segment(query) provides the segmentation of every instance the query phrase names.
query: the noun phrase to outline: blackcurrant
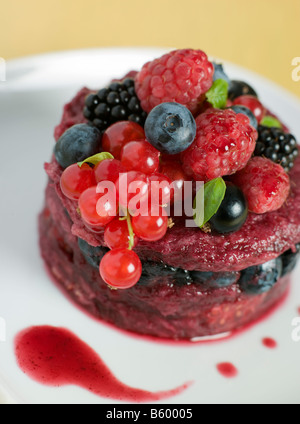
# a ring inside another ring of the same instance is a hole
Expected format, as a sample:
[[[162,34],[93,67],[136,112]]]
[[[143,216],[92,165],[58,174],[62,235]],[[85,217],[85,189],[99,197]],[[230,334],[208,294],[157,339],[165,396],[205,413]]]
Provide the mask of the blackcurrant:
[[[236,80],[232,80],[230,83],[228,94],[229,99],[232,100],[243,95],[249,95],[253,96],[258,97],[256,91],[247,83],[243,81]]]
[[[218,210],[215,215],[211,218],[209,222],[213,229],[219,233],[225,233],[234,232],[240,229],[245,222],[248,215],[248,208],[247,201],[242,191],[237,187],[231,183],[227,183],[226,191],[225,196]]]

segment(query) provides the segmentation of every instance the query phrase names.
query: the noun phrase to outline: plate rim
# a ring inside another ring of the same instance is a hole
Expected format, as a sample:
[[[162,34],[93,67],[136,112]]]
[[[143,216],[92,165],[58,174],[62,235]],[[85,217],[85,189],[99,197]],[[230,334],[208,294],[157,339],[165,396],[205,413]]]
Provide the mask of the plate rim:
[[[73,56],[85,54],[87,55],[114,53],[113,54],[130,52],[131,53],[147,52],[156,54],[160,52],[162,54],[175,49],[177,47],[151,46],[105,46],[101,47],[96,47],[80,48],[56,50],[48,52],[32,54],[8,59],[6,61],[6,65],[7,69],[12,68],[12,69],[27,65],[35,62],[39,63],[46,59],[54,61],[58,59],[62,59],[66,56]],[[230,66],[238,71],[245,72],[261,81],[273,86],[275,89],[280,90],[285,96],[289,96],[293,102],[296,102],[300,108],[300,96],[299,96],[276,81],[269,78],[252,69],[250,69],[238,63],[215,56],[209,53],[207,53],[210,60],[221,62],[226,65]]]

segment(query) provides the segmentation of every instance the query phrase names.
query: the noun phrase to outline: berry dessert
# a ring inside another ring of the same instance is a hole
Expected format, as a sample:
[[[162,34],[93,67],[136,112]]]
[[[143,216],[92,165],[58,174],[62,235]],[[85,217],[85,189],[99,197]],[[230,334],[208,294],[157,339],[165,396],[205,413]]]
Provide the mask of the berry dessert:
[[[202,50],[182,49],[169,52],[119,79],[113,74],[106,87],[84,88],[65,106],[61,121],[54,130],[55,142],[51,161],[44,165],[49,178],[45,196],[45,206],[39,217],[40,246],[43,258],[51,275],[73,300],[92,315],[125,330],[143,335],[176,340],[188,340],[235,331],[257,320],[279,303],[288,290],[291,274],[297,263],[300,250],[300,162],[296,139],[276,115],[265,107],[256,90],[247,81],[230,79],[223,65],[211,61]]]

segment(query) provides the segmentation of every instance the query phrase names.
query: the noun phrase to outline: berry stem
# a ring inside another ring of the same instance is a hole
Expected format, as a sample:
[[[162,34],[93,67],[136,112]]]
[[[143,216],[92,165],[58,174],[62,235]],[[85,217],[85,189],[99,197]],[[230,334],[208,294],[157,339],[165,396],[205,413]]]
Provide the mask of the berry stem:
[[[133,249],[134,245],[134,237],[135,235],[132,226],[131,218],[129,213],[127,209],[127,216],[126,218],[128,227],[129,237],[129,245],[128,249],[131,250]]]
[[[120,205],[119,209],[119,213],[120,211],[121,213],[119,217],[119,220],[122,221],[126,220],[127,222],[129,237],[129,241],[128,250],[132,250],[134,246],[135,242],[134,237],[135,239],[135,234],[133,230],[130,214],[127,208],[125,211]]]

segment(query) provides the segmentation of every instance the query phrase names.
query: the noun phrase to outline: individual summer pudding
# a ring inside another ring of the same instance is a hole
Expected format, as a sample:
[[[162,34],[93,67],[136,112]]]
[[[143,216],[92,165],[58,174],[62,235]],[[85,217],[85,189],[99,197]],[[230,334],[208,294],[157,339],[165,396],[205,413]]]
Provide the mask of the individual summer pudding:
[[[296,139],[276,115],[266,109],[254,88],[242,79],[232,81],[221,64],[211,62],[202,50],[183,49],[172,51],[148,63],[119,80],[113,74],[108,85],[95,90],[84,88],[65,106],[60,124],[55,129],[55,144],[52,160],[44,165],[49,178],[45,196],[45,206],[39,217],[40,244],[42,256],[51,275],[70,297],[93,316],[130,332],[172,340],[188,340],[235,331],[259,319],[283,299],[289,287],[291,273],[296,265],[300,250],[300,161]]]

